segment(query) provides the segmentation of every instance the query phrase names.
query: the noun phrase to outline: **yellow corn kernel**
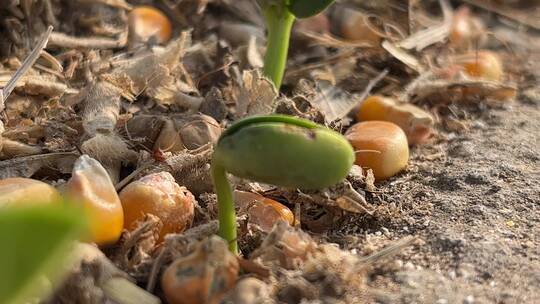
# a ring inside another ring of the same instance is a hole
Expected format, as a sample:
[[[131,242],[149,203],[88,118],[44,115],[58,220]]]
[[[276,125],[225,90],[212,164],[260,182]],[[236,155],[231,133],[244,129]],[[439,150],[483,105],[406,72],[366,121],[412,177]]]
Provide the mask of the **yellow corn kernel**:
[[[392,122],[402,128],[407,136],[408,143],[412,145],[425,142],[434,132],[433,128],[434,120],[431,115],[417,106],[410,104],[399,104],[391,98],[375,95],[369,97],[362,102],[356,116],[358,121],[370,121],[375,120]]]
[[[43,182],[37,180],[26,178],[8,178],[6,179],[0,180],[0,208],[5,207],[10,207],[29,203],[30,204],[44,204],[60,202],[61,198],[60,193],[53,187]]]
[[[71,202],[82,206],[87,216],[91,240],[99,245],[104,245],[116,242],[119,238],[122,232],[124,217],[121,203],[114,186],[108,174],[101,164],[96,160],[84,154],[76,161],[73,169],[72,176],[67,183],[65,188],[67,197]]]
[[[168,172],[161,172],[148,175],[128,185],[121,191],[119,195],[124,212],[124,228],[131,231],[137,227],[137,222],[143,219],[146,214],[152,214],[156,216],[161,220],[163,225],[159,233],[159,238],[158,242],[161,242],[166,234],[173,233],[180,233],[190,226],[194,217],[195,198],[186,188],[178,185],[175,181],[174,177]]]
[[[372,168],[376,180],[382,180],[393,176],[402,170],[407,166],[409,151],[406,135],[400,127],[392,123],[383,121],[368,121],[355,124],[347,131],[345,135],[355,149],[356,155],[356,164],[364,168]]]

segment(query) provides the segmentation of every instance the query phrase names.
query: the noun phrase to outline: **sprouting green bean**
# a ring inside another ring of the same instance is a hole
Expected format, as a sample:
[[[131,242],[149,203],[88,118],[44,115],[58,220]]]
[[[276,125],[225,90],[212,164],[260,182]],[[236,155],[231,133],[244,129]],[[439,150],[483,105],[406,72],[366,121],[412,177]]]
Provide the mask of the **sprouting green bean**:
[[[307,120],[281,115],[269,115],[252,117],[239,121],[225,131],[220,138],[215,148],[212,161],[212,172],[218,199],[219,235],[229,242],[231,250],[237,251],[236,238],[236,220],[231,188],[226,177],[226,171],[239,177],[261,182],[285,187],[307,189],[318,189],[328,187],[339,182],[346,176],[354,161],[354,153],[350,144],[341,134]]]

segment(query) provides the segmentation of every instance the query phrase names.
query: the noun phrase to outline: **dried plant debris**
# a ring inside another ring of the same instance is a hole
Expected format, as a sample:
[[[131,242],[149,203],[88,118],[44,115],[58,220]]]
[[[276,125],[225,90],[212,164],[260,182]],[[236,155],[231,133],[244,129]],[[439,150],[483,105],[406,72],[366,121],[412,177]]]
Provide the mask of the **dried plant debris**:
[[[114,266],[98,248],[88,244],[78,244],[75,251],[79,264],[75,267],[63,286],[56,293],[49,303],[120,303],[125,304],[134,303],[157,304],[161,301],[156,297],[145,291],[130,281],[129,276]]]
[[[275,107],[275,100],[278,94],[274,86],[269,79],[261,76],[257,70],[252,71],[244,71],[242,79],[242,85],[238,88],[236,88],[236,108],[235,106],[236,112],[235,114],[236,118],[240,118],[248,116],[269,114],[273,112]]]
[[[0,11],[0,91],[0,178],[23,177],[40,180],[61,189],[71,176],[75,160],[85,153],[105,167],[117,193],[146,174],[168,172],[197,199],[192,227],[181,233],[171,233],[159,241],[160,220],[149,214],[111,246],[76,245],[82,254],[67,280],[45,303],[154,303],[187,301],[187,293],[170,292],[185,287],[172,272],[170,285],[161,283],[167,269],[198,272],[196,276],[183,276],[196,288],[188,288],[195,302],[252,304],[285,303],[442,302],[478,298],[478,302],[536,302],[528,293],[534,274],[519,276],[505,264],[533,270],[537,241],[531,231],[535,219],[536,177],[539,91],[538,87],[538,9],[526,1],[379,1],[337,1],[321,14],[294,22],[283,83],[279,91],[262,73],[268,35],[259,0],[77,0],[5,0]],[[354,165],[343,182],[322,190],[286,189],[228,176],[236,191],[272,201],[288,214],[279,218],[276,210],[236,200],[240,257],[230,255],[222,241],[212,236],[218,232],[217,200],[211,176],[212,148],[224,130],[239,118],[275,113],[309,119],[343,134],[357,121],[390,120],[406,132],[411,153],[405,171],[385,181],[376,181],[372,170]],[[378,96],[384,97],[382,116],[361,115],[367,99]],[[139,18],[150,10],[158,16],[161,29]],[[460,270],[468,263],[474,264],[468,272],[482,280],[469,280]],[[401,251],[415,240],[418,235],[428,244]],[[495,271],[485,259],[488,255],[500,267]],[[488,294],[491,285],[504,286]],[[517,255],[498,255],[508,249]],[[452,298],[444,290],[458,290]],[[399,253],[392,261],[384,258]]]
[[[154,253],[156,249],[158,234],[162,225],[161,221],[155,216],[151,214],[147,214],[143,220],[139,222],[137,228],[131,231],[124,231],[119,242],[116,246],[119,248],[115,250],[116,257],[112,260],[119,268],[125,271],[139,282],[144,282],[148,279],[154,260]]]

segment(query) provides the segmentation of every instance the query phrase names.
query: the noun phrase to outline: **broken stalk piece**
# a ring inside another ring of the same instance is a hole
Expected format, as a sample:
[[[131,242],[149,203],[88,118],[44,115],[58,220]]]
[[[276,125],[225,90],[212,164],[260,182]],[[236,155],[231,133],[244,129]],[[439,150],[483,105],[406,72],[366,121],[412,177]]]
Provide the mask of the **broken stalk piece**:
[[[214,184],[218,198],[219,235],[227,241],[231,251],[237,252],[237,244],[236,219],[232,191],[225,172],[230,172],[236,176],[256,181],[290,188],[313,189],[319,189],[332,186],[346,177],[355,159],[354,151],[349,143],[341,134],[307,120],[281,115],[269,115],[267,116],[254,116],[239,121],[230,127],[222,134],[215,147],[212,160],[212,173]]]
[[[4,103],[7,99],[15,87],[17,83],[33,65],[39,57],[41,52],[46,46],[53,29],[53,27],[49,26],[44,34],[35,47],[25,59],[21,65],[14,74],[4,87],[0,89],[0,112],[4,110]]]
[[[295,18],[305,18],[313,16],[321,12],[335,0],[259,0],[265,19],[268,33],[267,46],[264,62],[264,75],[271,79],[277,89],[280,88],[286,64],[290,34]]]

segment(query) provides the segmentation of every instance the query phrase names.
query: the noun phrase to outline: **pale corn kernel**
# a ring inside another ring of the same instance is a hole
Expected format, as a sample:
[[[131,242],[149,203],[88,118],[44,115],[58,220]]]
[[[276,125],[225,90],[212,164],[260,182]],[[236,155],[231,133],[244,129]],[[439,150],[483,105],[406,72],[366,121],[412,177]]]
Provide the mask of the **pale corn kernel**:
[[[121,234],[123,226],[123,212],[121,203],[114,186],[108,174],[101,164],[96,160],[86,155],[82,155],[75,163],[72,174],[72,176],[65,186],[66,194],[71,203],[82,206],[86,214],[90,232],[91,240],[99,245],[111,244],[118,240]]]
[[[43,204],[56,203],[61,201],[60,193],[52,186],[43,182],[37,180],[26,178],[8,178],[0,180],[0,208],[4,207],[25,206],[28,204]]]
[[[356,156],[356,164],[364,168],[368,168],[372,169],[376,180],[382,180],[393,176],[406,168],[409,155],[409,150],[406,135],[400,127],[392,123],[383,121],[366,121],[355,124],[347,131],[345,135],[355,150]]]

